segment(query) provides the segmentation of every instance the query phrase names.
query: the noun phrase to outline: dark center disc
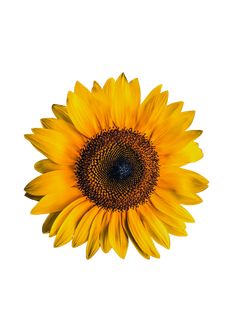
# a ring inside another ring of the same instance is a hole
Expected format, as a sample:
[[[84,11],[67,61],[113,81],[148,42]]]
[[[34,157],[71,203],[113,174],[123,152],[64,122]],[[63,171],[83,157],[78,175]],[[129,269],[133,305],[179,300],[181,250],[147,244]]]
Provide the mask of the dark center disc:
[[[119,158],[113,162],[113,164],[108,171],[108,176],[110,179],[111,180],[118,182],[124,181],[128,179],[132,174],[133,172],[133,168],[130,161],[128,159],[120,157],[121,158]]]
[[[86,197],[102,208],[106,209],[123,211],[137,207],[148,200],[156,185],[159,174],[159,159],[156,151],[146,136],[132,130],[121,129],[109,129],[111,130],[101,132],[94,137],[89,139],[81,151],[78,159],[75,165],[75,173],[78,187]]]

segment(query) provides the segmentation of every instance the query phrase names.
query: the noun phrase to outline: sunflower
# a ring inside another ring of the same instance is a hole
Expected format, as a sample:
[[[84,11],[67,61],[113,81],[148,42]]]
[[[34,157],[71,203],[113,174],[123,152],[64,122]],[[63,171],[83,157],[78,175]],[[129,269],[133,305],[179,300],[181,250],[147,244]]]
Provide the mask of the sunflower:
[[[74,91],[68,93],[66,106],[53,105],[52,109],[56,118],[41,119],[42,128],[35,128],[24,137],[47,158],[35,163],[35,169],[42,174],[30,182],[25,188],[26,196],[38,202],[31,212],[33,214],[48,214],[42,228],[43,232],[55,237],[54,246],[58,247],[72,241],[72,246],[76,247],[86,242],[86,258],[91,258],[100,247],[106,253],[113,249],[122,259],[126,256],[129,238],[141,255],[146,258],[154,257],[159,258],[159,253],[155,246],[155,242],[167,248],[171,247],[169,234],[180,236],[187,236],[185,222],[194,222],[193,216],[181,205],[199,204],[202,200],[197,193],[207,188],[208,181],[198,173],[182,168],[185,164],[202,159],[203,153],[195,141],[203,132],[199,130],[187,130],[194,118],[195,111],[182,112],[183,102],[168,104],[168,91],[161,92],[161,85],[154,88],[141,104],[138,78],[128,82],[123,73],[115,80],[110,77],[102,87],[95,81],[91,91],[80,83],[76,83]]]

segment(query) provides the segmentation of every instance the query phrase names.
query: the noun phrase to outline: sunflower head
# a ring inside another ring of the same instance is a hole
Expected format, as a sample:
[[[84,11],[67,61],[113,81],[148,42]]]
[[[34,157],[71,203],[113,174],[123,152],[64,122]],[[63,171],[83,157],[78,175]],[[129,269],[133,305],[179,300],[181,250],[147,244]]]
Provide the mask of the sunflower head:
[[[182,205],[201,203],[201,199],[197,193],[205,189],[209,183],[203,176],[181,167],[185,164],[199,160],[204,155],[195,140],[203,132],[199,130],[188,130],[193,120],[195,111],[182,112],[183,102],[168,104],[168,92],[161,92],[161,85],[154,88],[141,104],[138,78],[128,82],[123,73],[117,80],[108,79],[102,88],[96,81],[90,91],[77,81],[74,92],[68,92],[67,106],[57,105],[51,106],[56,118],[41,119],[42,128],[31,129],[33,133],[25,136],[46,158],[36,163],[34,168],[42,174],[30,182],[25,188],[26,196],[39,202],[32,210],[32,214],[48,214],[43,226],[43,232],[55,237],[55,247],[71,242],[74,247],[87,243],[86,250],[87,258],[92,257],[100,247],[105,252],[109,252],[112,247],[121,258],[125,258],[129,238],[144,258],[159,257],[155,242],[167,248],[171,247],[169,235],[187,236],[185,223],[194,221],[192,216]]]

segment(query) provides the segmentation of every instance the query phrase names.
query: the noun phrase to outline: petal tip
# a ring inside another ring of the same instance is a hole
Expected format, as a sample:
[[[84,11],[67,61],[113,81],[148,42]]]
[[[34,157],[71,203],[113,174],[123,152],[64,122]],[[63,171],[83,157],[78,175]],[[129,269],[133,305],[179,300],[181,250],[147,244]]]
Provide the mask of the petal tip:
[[[78,245],[73,239],[71,245],[73,248],[78,247]]]
[[[53,246],[55,248],[59,247],[60,245],[55,239]]]
[[[29,141],[30,141],[32,134],[24,134],[24,138]]]
[[[33,215],[37,215],[41,213],[39,211],[37,205],[34,207],[33,207],[30,213]]]
[[[122,72],[120,76],[119,76],[117,80],[122,80],[127,81],[127,80],[126,76],[124,72]]]
[[[28,191],[30,187],[29,184],[31,183],[29,183],[24,187],[24,191],[27,192],[28,192]]]

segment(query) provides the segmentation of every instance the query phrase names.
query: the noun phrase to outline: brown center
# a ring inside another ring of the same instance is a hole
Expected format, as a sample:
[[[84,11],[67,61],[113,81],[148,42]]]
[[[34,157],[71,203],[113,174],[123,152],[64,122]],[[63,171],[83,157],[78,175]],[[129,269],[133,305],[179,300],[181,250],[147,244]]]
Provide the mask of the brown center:
[[[145,136],[131,129],[119,129],[115,128],[107,131],[102,131],[93,138],[89,139],[81,151],[78,159],[75,165],[75,173],[78,187],[86,197],[102,208],[112,210],[125,211],[131,208],[135,208],[142,204],[148,200],[156,185],[159,174],[159,159],[156,151],[149,140]]]

